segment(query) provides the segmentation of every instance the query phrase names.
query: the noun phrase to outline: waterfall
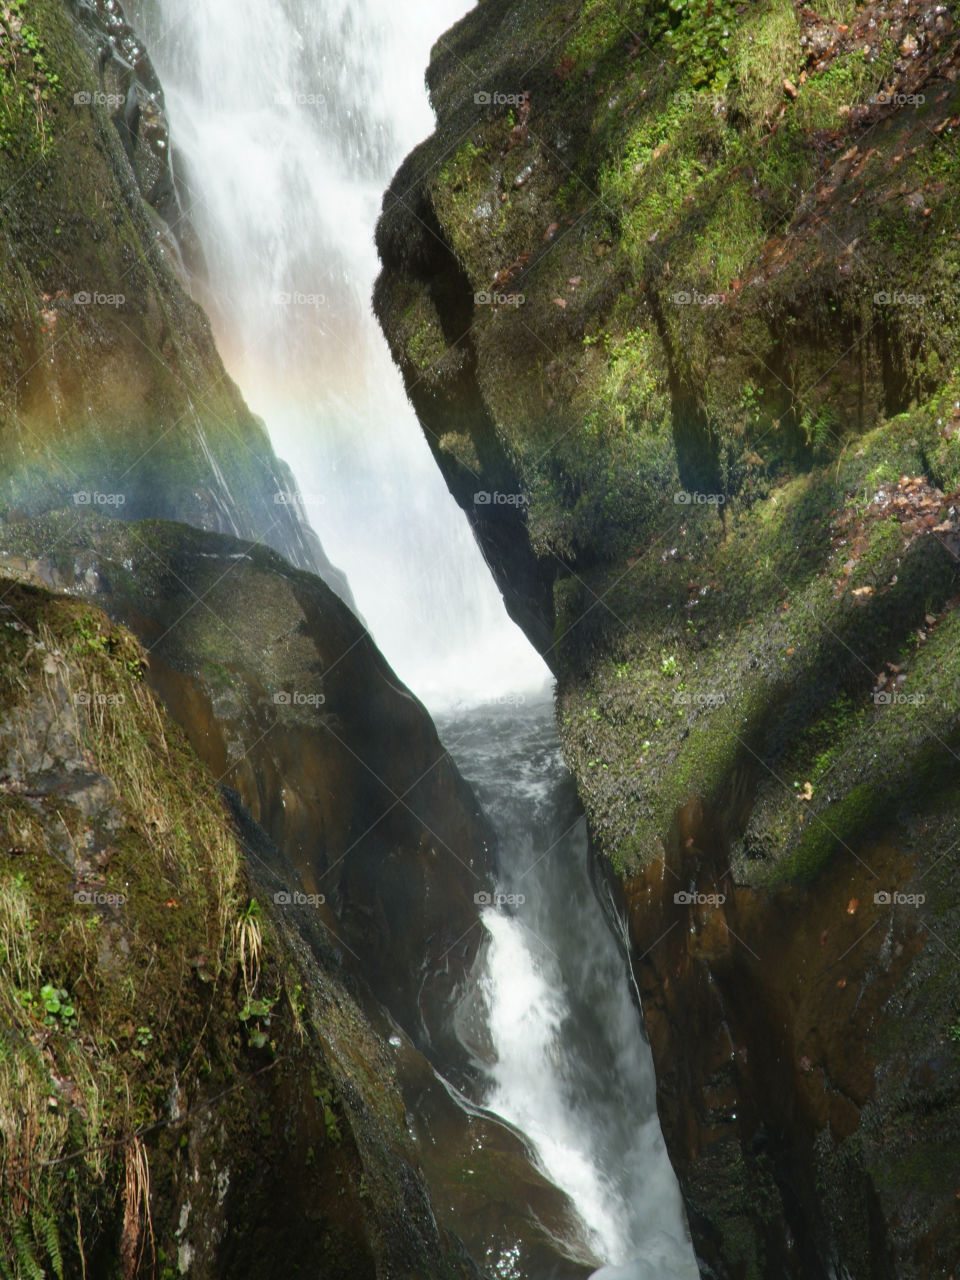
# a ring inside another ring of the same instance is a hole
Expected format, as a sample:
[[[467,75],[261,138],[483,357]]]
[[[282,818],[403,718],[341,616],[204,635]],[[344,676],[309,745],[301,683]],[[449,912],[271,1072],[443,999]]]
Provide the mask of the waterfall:
[[[643,1037],[624,949],[611,932],[589,878],[585,822],[558,748],[551,701],[519,698],[479,716],[464,711],[440,717],[439,726],[497,830],[500,873],[497,900],[482,913],[487,938],[478,966],[476,990],[465,997],[461,1010],[461,1039],[476,1046],[478,1064],[488,1080],[484,1103],[531,1138],[547,1176],[570,1195],[586,1225],[587,1242],[598,1257],[617,1266],[616,1271],[598,1273],[605,1280],[696,1280],[698,1273],[688,1241],[679,1189],[666,1153],[656,1111],[656,1085],[649,1047]]]
[[[501,889],[524,903],[483,911],[486,938],[472,995],[461,1011],[465,1043],[474,1022],[483,1104],[526,1133],[545,1173],[571,1196],[584,1222],[584,1238],[611,1280],[696,1280],[679,1191],[664,1149],[655,1108],[655,1083],[623,949],[610,931],[589,882],[584,818],[571,808],[570,780],[560,761],[544,664],[509,620],[465,518],[446,491],[371,312],[369,299],[377,267],[372,235],[381,195],[400,160],[433,127],[422,79],[432,40],[462,14],[465,0],[432,0],[413,6],[367,0],[129,0],[126,7],[161,77],[174,146],[186,163],[189,215],[204,250],[205,272],[193,287],[209,312],[223,359],[251,407],[264,419],[276,452],[292,466],[307,516],[332,560],[345,569],[360,612],[394,669],[437,715],[442,735],[498,827]],[[514,1277],[506,1256],[494,1274]]]
[[[126,8],[161,78],[173,143],[186,171],[187,213],[203,247],[206,270],[193,289],[211,317],[220,351],[252,410],[264,419],[276,452],[290,464],[300,487],[303,511],[333,562],[345,570],[359,611],[395,671],[433,708],[545,685],[547,669],[509,618],[464,517],[449,494],[416,420],[370,307],[377,266],[373,230],[383,192],[400,160],[433,126],[422,79],[432,41],[464,12],[464,0],[433,0],[422,7],[348,0],[132,0]]]

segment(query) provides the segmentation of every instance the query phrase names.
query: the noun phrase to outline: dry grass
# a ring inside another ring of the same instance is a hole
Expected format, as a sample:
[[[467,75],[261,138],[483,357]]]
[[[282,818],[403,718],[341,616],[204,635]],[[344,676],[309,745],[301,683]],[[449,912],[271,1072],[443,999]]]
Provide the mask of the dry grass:
[[[154,1265],[156,1260],[156,1249],[150,1205],[150,1172],[147,1152],[141,1138],[134,1136],[124,1150],[124,1184],[123,1197],[124,1215],[120,1251],[122,1274],[125,1280],[132,1280],[140,1274],[146,1248],[149,1243]]]
[[[86,817],[67,802],[29,801],[14,788],[0,794],[0,837],[21,856],[0,868],[0,1276],[14,1280],[38,1280],[63,1274],[60,1233],[70,1240],[69,1268],[85,1275],[84,1230],[102,1231],[98,1209],[89,1219],[85,1201],[120,1192],[119,1266],[125,1280],[149,1271],[156,1252],[150,1208],[150,1168],[139,1128],[157,1121],[155,1104],[165,1019],[175,1028],[191,957],[201,953],[219,985],[238,974],[249,999],[259,980],[265,942],[256,905],[240,913],[241,853],[229,828],[218,792],[180,736],[168,729],[157,700],[141,679],[142,654],[135,640],[104,618],[67,601],[44,605],[31,598],[18,601],[18,614],[33,619],[4,652],[0,670],[1,733],[15,770],[28,778],[48,748],[113,781],[116,798],[116,843],[105,875],[132,896],[122,918],[125,950],[104,950],[103,920],[76,910],[68,892],[76,871],[66,863],[85,857]],[[77,1021],[51,1024],[39,995],[45,983],[79,993]],[[142,1053],[123,1027],[149,1020],[153,1036]],[[192,1031],[197,1053],[205,1027],[198,1021]],[[63,1176],[67,1167],[79,1175],[70,1192]],[[210,990],[207,1009],[220,1006]]]

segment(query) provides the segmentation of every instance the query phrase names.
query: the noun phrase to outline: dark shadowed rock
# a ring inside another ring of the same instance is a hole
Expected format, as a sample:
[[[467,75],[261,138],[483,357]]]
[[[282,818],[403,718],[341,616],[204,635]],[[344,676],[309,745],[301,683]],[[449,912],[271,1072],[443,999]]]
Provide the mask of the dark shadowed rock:
[[[355,617],[322,580],[289,566],[273,553],[233,539],[155,522],[135,524],[64,514],[4,528],[5,566],[94,602],[136,633],[149,652],[149,679],[217,779],[233,788],[303,879],[304,892],[323,903],[302,903],[301,911],[318,911],[342,948],[415,1043],[439,1060],[461,1060],[445,1014],[476,951],[482,932],[473,895],[488,885],[489,836],[474,797],[444,749],[424,708],[398,680]]]

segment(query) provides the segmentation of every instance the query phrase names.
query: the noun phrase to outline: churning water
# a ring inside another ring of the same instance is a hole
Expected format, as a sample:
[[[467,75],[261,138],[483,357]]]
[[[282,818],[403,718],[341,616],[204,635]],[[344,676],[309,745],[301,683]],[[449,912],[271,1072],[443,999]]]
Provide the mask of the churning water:
[[[439,718],[439,726],[494,824],[498,838],[500,904],[483,911],[487,940],[479,961],[476,990],[461,1010],[463,1040],[473,1046],[488,1086],[485,1103],[531,1138],[547,1176],[570,1195],[586,1224],[588,1240],[598,1258],[623,1266],[616,1280],[696,1280],[698,1273],[687,1237],[680,1194],[664,1146],[655,1107],[655,1078],[624,950],[611,931],[589,876],[585,822],[559,751],[550,699],[518,699],[501,706]]]
[[[360,612],[394,669],[432,707],[545,684],[546,668],[508,617],[464,517],[446,490],[371,311],[370,296],[378,267],[372,234],[383,192],[402,157],[433,127],[422,78],[432,41],[464,12],[464,0],[437,0],[410,6],[376,0],[138,0],[126,6],[162,81],[174,144],[188,171],[188,216],[201,239],[207,270],[194,289],[211,316],[221,354],[252,409],[264,419],[277,452],[291,465],[302,492],[304,515],[317,532],[330,559],[346,572]]]
[[[464,1040],[474,1046],[489,1108],[526,1132],[547,1175],[571,1195],[597,1260],[617,1265],[616,1280],[692,1280],[697,1275],[676,1183],[664,1151],[655,1109],[655,1081],[623,950],[611,932],[589,880],[584,825],[559,756],[543,663],[510,621],[464,517],[446,491],[369,307],[377,265],[372,236],[381,195],[401,158],[433,127],[421,78],[432,40],[461,15],[464,0],[431,0],[412,6],[377,0],[134,0],[126,6],[161,76],[174,145],[187,164],[189,215],[203,246],[207,271],[193,287],[209,311],[225,364],[297,478],[307,516],[332,560],[346,571],[360,611],[396,672],[441,716],[441,730],[499,830],[501,892],[517,901],[482,913],[486,937],[472,997],[460,1011]]]

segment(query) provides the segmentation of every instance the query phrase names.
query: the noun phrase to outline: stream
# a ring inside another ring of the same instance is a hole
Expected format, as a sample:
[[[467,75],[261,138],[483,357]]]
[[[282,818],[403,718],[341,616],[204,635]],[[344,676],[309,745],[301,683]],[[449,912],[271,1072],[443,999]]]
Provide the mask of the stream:
[[[225,364],[301,487],[303,513],[349,581],[360,613],[390,664],[433,713],[442,736],[497,831],[499,882],[496,898],[481,911],[485,937],[471,989],[458,1010],[458,1030],[476,1065],[480,1104],[524,1133],[545,1175],[572,1198],[603,1280],[693,1280],[698,1275],[676,1180],[666,1155],[655,1108],[655,1076],[623,943],[612,931],[590,878],[585,823],[558,749],[547,668],[509,617],[463,514],[447,492],[372,314],[369,299],[377,268],[372,232],[383,192],[400,160],[433,127],[422,79],[432,41],[464,12],[463,0],[434,0],[408,8],[372,0],[134,0],[125,6],[163,82],[173,143],[186,167],[189,216],[203,247],[207,272],[190,285],[209,313]]]

